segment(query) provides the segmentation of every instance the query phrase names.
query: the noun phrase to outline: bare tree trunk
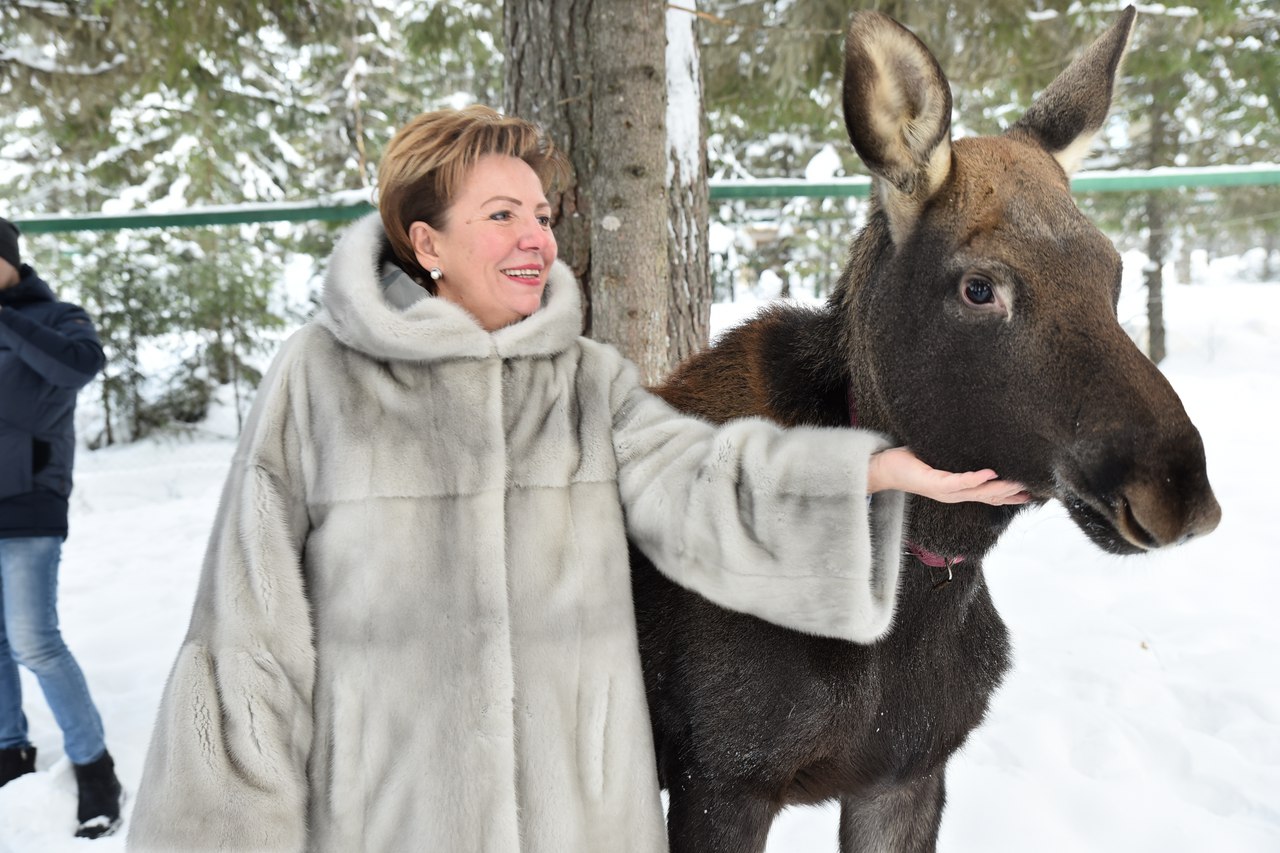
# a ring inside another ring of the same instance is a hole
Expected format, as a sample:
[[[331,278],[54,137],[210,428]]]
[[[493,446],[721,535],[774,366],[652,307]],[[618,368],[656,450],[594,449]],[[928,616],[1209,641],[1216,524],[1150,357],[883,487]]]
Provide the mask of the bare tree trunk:
[[[1146,195],[1146,220],[1148,228],[1148,264],[1144,272],[1144,281],[1147,291],[1148,339],[1147,355],[1157,364],[1162,361],[1166,354],[1165,327],[1163,317],[1163,277],[1162,270],[1167,247],[1167,218],[1163,201],[1158,190]]]
[[[666,143],[665,3],[660,0],[597,0],[593,5],[592,49],[593,123],[596,170],[590,177],[590,192],[595,206],[592,221],[592,336],[613,344],[638,365],[643,382],[656,382],[669,371],[669,363]]]
[[[704,120],[702,109],[702,78],[696,36],[697,18],[687,10],[667,9],[667,136],[670,239],[668,247],[670,283],[669,331],[671,365],[678,364],[708,343],[712,295],[707,228],[709,203]],[[695,6],[694,0],[688,0],[687,6]]]
[[[1262,266],[1260,274],[1262,282],[1271,282],[1277,278],[1277,268],[1274,261],[1274,256],[1280,245],[1280,241],[1275,230],[1267,228],[1264,232],[1262,247],[1263,251]]]
[[[1148,266],[1143,275],[1147,289],[1148,339],[1148,356],[1158,365],[1166,356],[1166,340],[1163,313],[1163,268],[1169,248],[1168,232],[1170,227],[1170,217],[1166,198],[1158,190],[1147,193],[1145,201],[1145,216],[1148,233]],[[1151,92],[1150,136],[1148,164],[1149,168],[1167,165],[1166,160],[1172,147],[1165,102],[1169,88],[1166,81],[1153,81]]]
[[[1193,276],[1193,260],[1192,256],[1193,250],[1191,242],[1184,236],[1176,252],[1176,282],[1183,284],[1191,284]]]
[[[357,12],[347,5],[346,14],[349,29],[344,45],[349,62],[347,76],[349,86],[346,93],[350,124],[348,129],[356,154],[360,185],[366,188],[369,184],[369,172],[365,141],[365,132],[362,99],[364,80],[363,63],[360,56],[360,42]]]
[[[586,333],[615,345],[639,366],[643,381],[656,382],[681,358],[706,341],[710,296],[706,246],[706,173],[701,131],[700,85],[693,102],[683,100],[681,108],[697,114],[697,155],[691,168],[687,145],[671,153],[667,135],[667,6],[655,0],[512,0],[504,5],[504,36],[507,48],[504,109],[540,124],[569,155],[574,170],[570,186],[551,201],[557,213],[556,233],[561,255],[583,283],[587,303]],[[680,186],[679,199],[667,189]]]
[[[102,389],[101,402],[104,414],[104,437],[100,446],[112,446],[115,442],[112,421],[113,413],[111,399],[111,384],[109,378],[104,370],[102,381]]]

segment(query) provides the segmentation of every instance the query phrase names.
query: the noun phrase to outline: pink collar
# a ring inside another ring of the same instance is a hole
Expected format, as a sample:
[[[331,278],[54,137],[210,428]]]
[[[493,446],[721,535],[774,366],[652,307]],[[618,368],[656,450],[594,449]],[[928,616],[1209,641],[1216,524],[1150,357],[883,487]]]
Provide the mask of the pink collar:
[[[929,569],[930,577],[933,582],[933,589],[939,589],[953,580],[953,567],[965,561],[965,556],[946,558],[934,552],[925,549],[912,542],[906,542],[907,551]],[[935,575],[934,569],[945,569],[945,576],[940,573]]]
[[[965,556],[959,556],[948,558],[923,548],[915,543],[908,541],[906,545],[907,552],[931,570],[931,578],[933,574],[932,569],[946,569],[946,576],[934,581],[934,590],[950,582],[953,578],[953,567],[965,561]],[[847,390],[847,401],[850,426],[857,427],[859,422],[858,413],[852,382],[850,383]]]
[[[966,558],[962,556],[947,558],[936,553],[925,549],[912,542],[906,542],[908,552],[926,566],[933,568],[949,568],[964,562]]]

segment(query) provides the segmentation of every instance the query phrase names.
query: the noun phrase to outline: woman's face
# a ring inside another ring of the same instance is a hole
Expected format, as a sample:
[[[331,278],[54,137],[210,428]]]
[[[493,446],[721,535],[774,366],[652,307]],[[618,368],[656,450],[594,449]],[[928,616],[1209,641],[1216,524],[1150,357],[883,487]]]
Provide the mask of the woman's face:
[[[556,257],[557,245],[551,230],[550,208],[539,179],[530,166],[518,158],[489,154],[476,162],[446,214],[443,230],[437,230],[422,222],[410,223],[409,236],[420,264],[427,270],[437,266],[444,274],[436,283],[438,295],[465,308],[490,332],[530,315],[539,308],[549,269]]]

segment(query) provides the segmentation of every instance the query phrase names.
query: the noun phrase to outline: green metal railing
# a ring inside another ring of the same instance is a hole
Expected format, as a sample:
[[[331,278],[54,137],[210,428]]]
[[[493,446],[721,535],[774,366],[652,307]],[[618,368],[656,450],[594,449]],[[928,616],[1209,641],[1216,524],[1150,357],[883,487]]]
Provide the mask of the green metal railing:
[[[24,234],[34,234],[79,231],[108,231],[129,229],[199,227],[255,223],[316,221],[350,221],[374,210],[369,202],[340,199],[322,200],[303,203],[272,203],[201,207],[175,212],[156,212],[138,211],[115,214],[92,214],[20,218],[14,219]]]
[[[304,203],[272,203],[206,207],[166,213],[140,211],[115,214],[40,216],[14,219],[26,234],[154,228],[200,227],[252,223],[316,221],[346,221],[360,217],[373,209],[369,202],[346,194]],[[1280,185],[1280,164],[1263,164],[1241,167],[1170,168],[1145,171],[1084,172],[1073,177],[1072,187],[1075,192],[1132,192],[1156,189]],[[867,197],[870,187],[870,177],[851,177],[812,182],[801,179],[777,179],[753,181],[717,180],[710,181],[710,200],[790,198]]]
[[[1156,189],[1258,185],[1280,185],[1280,164],[1266,164],[1244,167],[1169,168],[1146,171],[1129,170],[1079,173],[1071,181],[1073,191],[1080,193],[1091,192],[1130,192]],[[812,182],[801,179],[775,179],[764,181],[743,181],[727,180],[711,181],[711,200],[807,197],[814,198],[837,197],[867,197],[872,179],[862,176]]]

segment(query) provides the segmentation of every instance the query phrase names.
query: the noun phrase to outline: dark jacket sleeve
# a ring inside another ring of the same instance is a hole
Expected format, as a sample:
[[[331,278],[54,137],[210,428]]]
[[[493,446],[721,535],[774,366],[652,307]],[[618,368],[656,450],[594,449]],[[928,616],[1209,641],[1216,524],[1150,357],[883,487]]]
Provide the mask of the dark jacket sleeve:
[[[54,326],[45,326],[12,309],[0,309],[0,341],[8,345],[20,359],[49,383],[58,387],[78,388],[87,384],[103,368],[105,357],[95,329],[86,312],[74,305],[65,305]]]

